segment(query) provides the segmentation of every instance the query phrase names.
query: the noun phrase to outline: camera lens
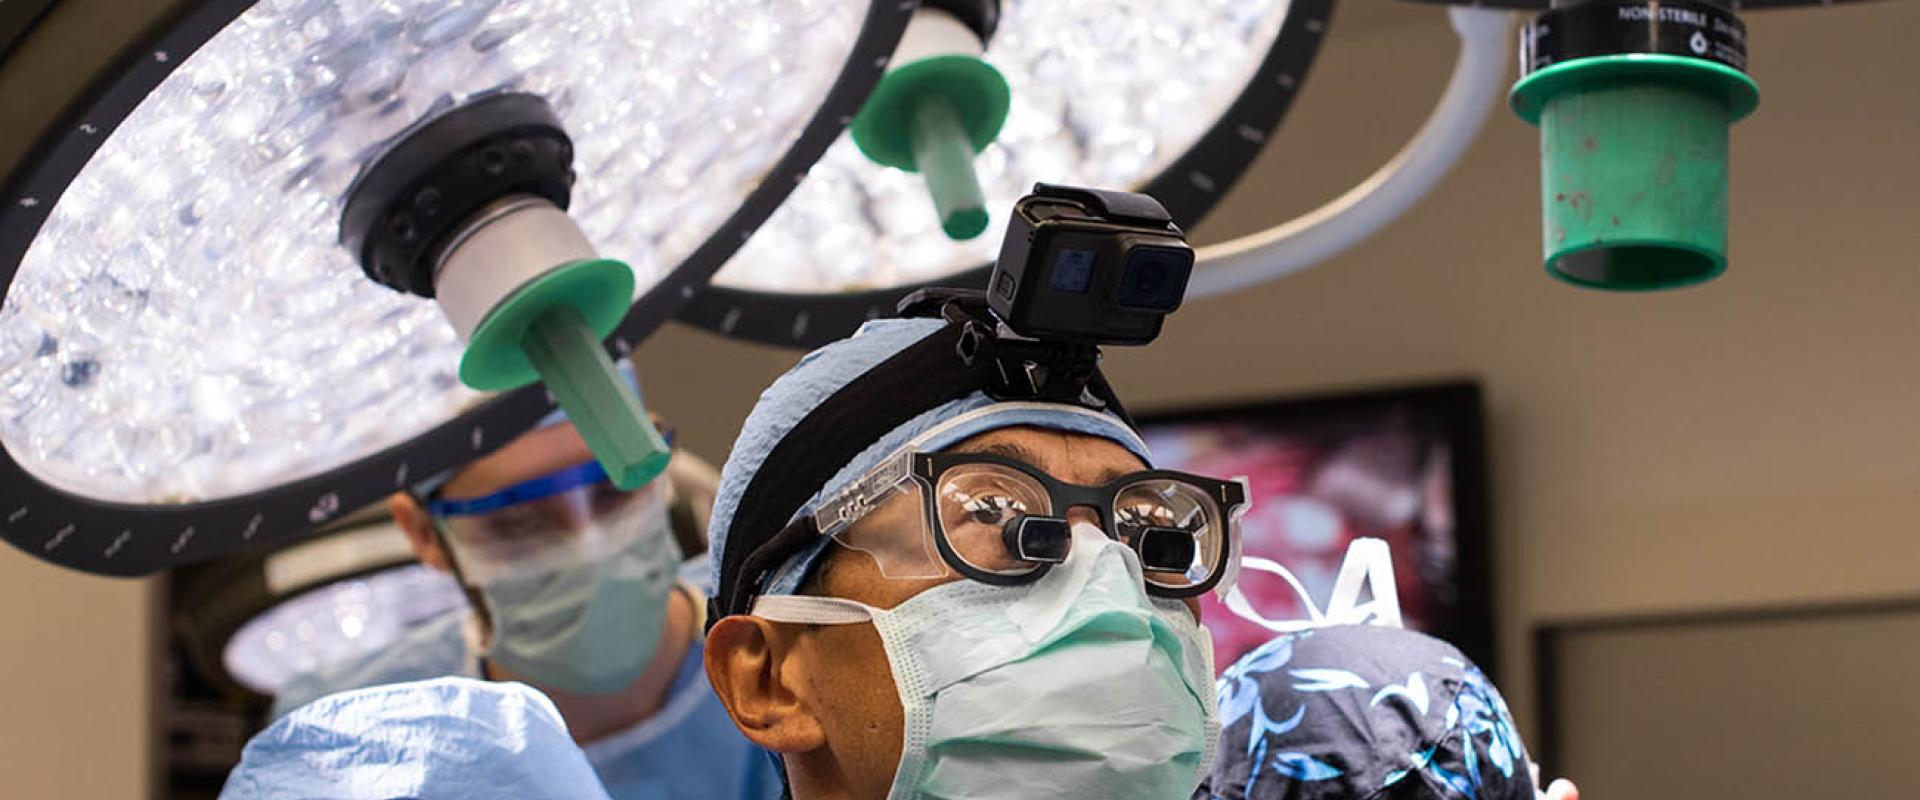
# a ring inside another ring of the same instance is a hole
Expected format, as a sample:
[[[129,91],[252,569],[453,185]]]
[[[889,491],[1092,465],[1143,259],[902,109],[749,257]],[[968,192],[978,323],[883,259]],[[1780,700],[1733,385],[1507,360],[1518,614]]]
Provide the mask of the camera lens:
[[[1169,312],[1180,306],[1192,265],[1192,252],[1158,247],[1135,247],[1128,255],[1117,298],[1120,305],[1162,312]]]

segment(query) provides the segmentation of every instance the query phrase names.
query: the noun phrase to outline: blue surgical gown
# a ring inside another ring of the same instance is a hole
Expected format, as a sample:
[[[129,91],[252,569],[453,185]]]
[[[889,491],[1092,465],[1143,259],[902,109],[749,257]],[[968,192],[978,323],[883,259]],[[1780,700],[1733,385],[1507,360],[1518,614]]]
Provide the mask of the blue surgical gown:
[[[704,672],[702,643],[696,640],[686,655],[659,711],[635,726],[584,745],[582,749],[613,800],[663,800],[682,798],[773,800],[781,796],[782,783],[769,753],[748,742],[737,730],[708,683]],[[468,612],[463,609],[429,620],[412,631],[407,639],[364,658],[295,677],[274,700],[274,715],[279,716],[327,694],[355,688],[444,676],[479,677],[479,661],[470,650],[463,632]]]
[[[394,800],[611,800],[599,777],[568,733],[558,711],[546,697],[526,684],[445,677],[438,679],[361,688],[330,695],[296,709],[253,737],[222,789],[221,800]]]

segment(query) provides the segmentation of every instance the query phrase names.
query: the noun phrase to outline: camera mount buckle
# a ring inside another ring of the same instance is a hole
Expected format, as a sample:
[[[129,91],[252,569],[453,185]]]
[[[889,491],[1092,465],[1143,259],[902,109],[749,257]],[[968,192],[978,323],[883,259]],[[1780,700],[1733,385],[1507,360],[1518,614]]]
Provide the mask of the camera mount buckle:
[[[1101,357],[1099,346],[1089,343],[1038,340],[1017,336],[992,313],[983,291],[939,288],[918,290],[901,301],[898,310],[899,317],[940,317],[961,327],[961,335],[954,348],[959,359],[978,374],[983,391],[995,400],[1052,402],[1077,405],[1098,411],[1108,410],[1110,404],[1091,389]]]

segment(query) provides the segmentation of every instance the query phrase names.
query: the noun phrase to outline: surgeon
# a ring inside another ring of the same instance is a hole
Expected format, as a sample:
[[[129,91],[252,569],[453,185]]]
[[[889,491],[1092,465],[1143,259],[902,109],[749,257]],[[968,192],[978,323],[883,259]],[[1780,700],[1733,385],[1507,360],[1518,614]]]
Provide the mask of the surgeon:
[[[1210,764],[1217,730],[1211,647],[1193,597],[1220,584],[1233,554],[1233,521],[1245,495],[1239,483],[1151,468],[1150,454],[1102,378],[1094,377],[1083,396],[1068,400],[990,396],[957,353],[964,327],[939,318],[871,321],[854,336],[812,353],[762,394],[724,468],[710,532],[716,618],[706,638],[706,669],[717,693],[744,737],[778,754],[794,798],[1127,798],[1185,800]]]
[[[363,659],[297,678],[276,700],[277,713],[285,713],[329,692],[451,675],[531,685],[550,700],[613,800],[652,798],[777,798],[781,786],[771,758],[736,732],[705,679],[701,638],[705,601],[696,588],[675,581],[682,554],[672,532],[669,481],[660,479],[632,492],[613,487],[573,425],[557,412],[542,425],[484,457],[391,497],[389,507],[421,562],[455,575],[470,599],[470,608],[422,624],[409,640]],[[368,702],[343,705],[328,698],[329,707],[377,715]]]

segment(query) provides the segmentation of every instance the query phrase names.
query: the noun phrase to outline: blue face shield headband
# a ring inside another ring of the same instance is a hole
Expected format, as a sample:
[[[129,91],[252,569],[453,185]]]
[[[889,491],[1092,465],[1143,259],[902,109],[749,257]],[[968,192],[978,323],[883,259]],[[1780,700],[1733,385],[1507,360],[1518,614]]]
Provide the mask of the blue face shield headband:
[[[608,475],[596,459],[578,465],[565,468],[518,483],[476,498],[452,500],[438,498],[438,488],[426,500],[426,508],[433,516],[442,518],[483,515],[520,504],[546,499],[583,487],[608,482]],[[663,433],[670,449],[676,438],[672,429]]]
[[[509,576],[582,563],[618,550],[658,520],[664,523],[671,497],[667,482],[657,480],[629,492],[614,485],[596,459],[535,477],[476,498],[448,499],[431,494],[424,502],[463,582],[478,586]]]

